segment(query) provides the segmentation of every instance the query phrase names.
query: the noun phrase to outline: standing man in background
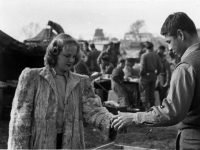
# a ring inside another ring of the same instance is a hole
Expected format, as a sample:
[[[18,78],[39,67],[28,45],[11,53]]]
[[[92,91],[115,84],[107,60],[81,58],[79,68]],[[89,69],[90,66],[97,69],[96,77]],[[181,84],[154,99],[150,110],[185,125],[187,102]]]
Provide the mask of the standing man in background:
[[[162,65],[159,57],[157,53],[153,52],[153,48],[154,48],[153,44],[151,42],[147,42],[145,43],[146,51],[141,57],[141,61],[140,62],[141,66],[140,73],[140,84],[141,100],[143,105],[143,109],[148,110],[150,104],[150,107],[154,106],[155,102],[155,94],[154,96],[155,90],[155,86],[157,77],[159,74],[162,68]]]
[[[97,63],[97,59],[101,52],[97,50],[94,44],[92,44],[94,43],[90,44],[91,51],[88,56],[88,60],[90,64],[89,69],[91,72],[100,72],[100,68]]]
[[[112,63],[114,67],[114,69],[117,65],[118,61],[118,57],[116,53],[115,51],[114,53],[114,45],[112,41],[109,46],[108,45],[107,49],[102,51],[99,56],[97,60],[97,63],[100,67],[101,61],[101,59],[106,56],[107,57],[109,58],[110,63]]]
[[[162,45],[158,47],[158,51],[157,52],[161,61],[163,67],[162,68],[161,72],[158,77],[157,79],[156,88],[158,90],[160,99],[160,104],[161,104],[163,99],[167,96],[167,92],[170,84],[171,75],[171,71],[169,62],[168,62],[164,53],[165,53],[165,47]]]

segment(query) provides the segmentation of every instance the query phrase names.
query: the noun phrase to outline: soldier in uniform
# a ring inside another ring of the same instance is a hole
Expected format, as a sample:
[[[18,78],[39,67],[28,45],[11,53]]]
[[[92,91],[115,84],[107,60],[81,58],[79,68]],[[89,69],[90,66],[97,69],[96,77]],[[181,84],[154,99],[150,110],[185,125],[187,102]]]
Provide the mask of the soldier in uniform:
[[[91,51],[88,56],[88,60],[90,65],[89,66],[89,70],[92,72],[100,72],[100,68],[97,63],[97,59],[101,52],[97,50],[94,44],[92,44],[94,43],[90,44]]]
[[[161,72],[158,77],[157,79],[156,88],[158,90],[160,99],[160,103],[162,103],[162,100],[167,96],[167,92],[170,84],[171,74],[170,64],[167,60],[165,54],[164,56],[165,49],[166,48],[162,45],[158,47],[158,51],[157,52],[159,56],[163,67],[162,68]]]
[[[155,87],[157,76],[160,72],[162,68],[162,65],[159,57],[157,53],[153,52],[153,48],[154,48],[153,44],[151,42],[147,42],[145,43],[146,51],[141,57],[140,66],[141,64],[140,75],[140,84],[141,100],[143,105],[143,109],[148,110],[149,106],[154,106],[155,102],[155,94],[154,96],[155,91]]]
[[[180,63],[176,65],[175,69],[172,75],[170,85],[169,92],[166,98],[163,100],[162,105],[152,107],[148,112],[126,113],[121,113],[113,120],[112,125],[116,129],[120,130],[121,128],[129,126],[133,124],[157,126],[171,126],[179,123],[178,129],[178,134],[176,142],[176,150],[200,150],[200,90],[200,60],[199,62],[200,54],[200,40],[198,36],[194,22],[183,12],[177,12],[169,15],[165,21],[161,29],[161,33],[165,38],[169,46],[181,59]]]

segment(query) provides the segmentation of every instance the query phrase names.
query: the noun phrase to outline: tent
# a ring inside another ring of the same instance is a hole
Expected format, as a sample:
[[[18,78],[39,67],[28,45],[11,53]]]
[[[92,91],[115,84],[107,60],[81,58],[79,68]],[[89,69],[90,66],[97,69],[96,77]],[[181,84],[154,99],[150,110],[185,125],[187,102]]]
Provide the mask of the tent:
[[[43,51],[40,47],[30,47],[16,40],[0,30],[0,81],[14,80],[18,80],[18,78],[22,70],[26,67],[42,67],[44,63],[43,62],[43,58],[45,53],[44,49]]]
[[[54,22],[50,21],[49,20],[48,24],[50,27],[51,28],[47,28],[43,29],[40,33],[38,33],[35,37],[24,40],[24,43],[29,46],[32,47],[37,47],[35,46],[43,48],[45,50],[48,45],[56,35],[60,33],[64,33],[64,31],[62,27],[58,24]]]
[[[55,36],[60,33],[63,33],[64,31],[61,26],[49,20],[48,25],[52,28],[43,29],[39,34],[32,38],[26,40],[22,43],[16,40],[0,30],[0,85],[8,85],[3,87],[3,92],[1,88],[0,95],[0,118],[2,114],[8,118],[10,113],[11,106],[19,76],[24,68],[26,67],[35,68],[43,67],[44,65],[44,57],[46,50],[47,45],[50,43]],[[55,33],[53,31],[54,29],[57,33],[57,34]]]
[[[65,32],[64,31],[61,26],[54,22],[50,21],[49,20],[48,24],[50,28],[43,29],[41,32],[34,37],[29,39],[27,39],[22,43],[16,40],[0,30],[0,81],[14,80],[18,80],[18,78],[22,70],[26,67],[34,68],[43,67],[44,65],[44,58],[43,60],[46,50],[46,48],[48,45],[57,34],[61,33]],[[54,33],[54,29],[56,33]]]
[[[43,41],[53,39],[51,38],[55,37],[56,34],[52,32],[52,29],[46,29],[48,28],[44,29],[39,33],[39,34],[32,38],[24,40],[24,43],[33,42],[38,43]]]

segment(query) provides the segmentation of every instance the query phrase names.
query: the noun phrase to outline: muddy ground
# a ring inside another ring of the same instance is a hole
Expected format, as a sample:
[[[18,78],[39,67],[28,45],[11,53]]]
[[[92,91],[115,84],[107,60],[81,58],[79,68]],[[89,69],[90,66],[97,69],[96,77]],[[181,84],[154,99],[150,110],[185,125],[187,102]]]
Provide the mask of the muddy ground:
[[[175,149],[175,140],[177,132],[177,130],[176,126],[168,127],[156,127],[158,128],[152,127],[137,126],[133,126],[128,128],[128,132],[126,133],[118,133],[117,139],[115,141],[116,144],[124,145],[129,146],[147,148],[154,149],[167,150],[171,150]],[[108,143],[109,143],[109,141],[105,141],[102,137],[98,132],[98,131],[94,129],[92,125],[87,125],[85,128],[85,135],[86,149],[90,149],[104,145]],[[1,120],[0,123],[0,149],[5,149],[7,148],[8,130],[8,125],[9,121],[7,120]]]

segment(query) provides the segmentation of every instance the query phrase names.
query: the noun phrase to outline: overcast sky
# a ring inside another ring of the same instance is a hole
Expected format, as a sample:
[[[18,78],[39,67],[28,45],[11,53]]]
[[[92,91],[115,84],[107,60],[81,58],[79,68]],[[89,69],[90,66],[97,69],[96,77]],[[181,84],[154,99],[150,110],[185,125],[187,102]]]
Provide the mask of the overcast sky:
[[[129,31],[131,24],[138,20],[145,20],[145,25],[142,29],[143,32],[148,32],[152,33],[156,36],[158,36],[160,32],[160,29],[164,21],[169,14],[179,11],[182,11],[187,13],[195,23],[197,28],[200,28],[200,0],[0,0],[0,30],[1,30],[16,39],[22,41],[26,38],[22,32],[22,28],[29,25],[31,22],[40,24],[41,29],[46,28],[49,20],[57,23],[61,25],[66,32],[75,38],[81,37],[87,40],[92,39],[94,34],[95,29],[99,28],[103,29],[105,35],[111,37],[115,37],[119,39],[123,39],[125,33]]]

